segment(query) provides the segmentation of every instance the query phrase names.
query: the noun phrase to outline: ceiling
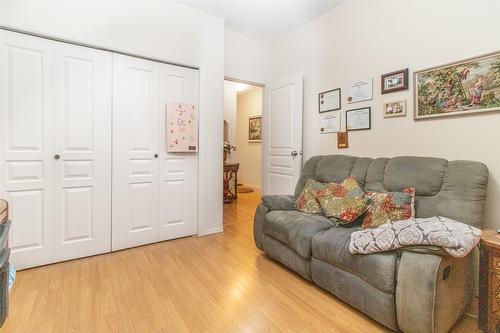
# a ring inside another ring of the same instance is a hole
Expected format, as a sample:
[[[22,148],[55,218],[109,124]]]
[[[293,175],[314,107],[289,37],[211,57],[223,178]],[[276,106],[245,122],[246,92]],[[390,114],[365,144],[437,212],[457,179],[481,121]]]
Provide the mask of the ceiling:
[[[297,28],[330,10],[342,2],[344,0],[216,0],[175,0],[178,2],[216,16],[223,17],[226,21],[226,28],[266,42],[270,42]]]

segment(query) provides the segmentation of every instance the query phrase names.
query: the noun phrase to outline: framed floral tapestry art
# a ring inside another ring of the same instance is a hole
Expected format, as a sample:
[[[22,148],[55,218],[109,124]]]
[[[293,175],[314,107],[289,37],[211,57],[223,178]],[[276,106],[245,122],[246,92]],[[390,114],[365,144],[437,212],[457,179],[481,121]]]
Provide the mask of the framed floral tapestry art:
[[[418,71],[414,73],[414,118],[419,119],[468,114],[484,112],[500,111],[500,51],[485,55],[445,65]]]

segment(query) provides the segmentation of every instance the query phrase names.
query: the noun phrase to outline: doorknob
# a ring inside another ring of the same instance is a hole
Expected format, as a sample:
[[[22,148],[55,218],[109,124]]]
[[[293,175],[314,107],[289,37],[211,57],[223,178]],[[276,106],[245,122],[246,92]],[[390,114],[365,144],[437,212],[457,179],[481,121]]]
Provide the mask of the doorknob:
[[[292,151],[291,154],[291,156],[297,156],[298,154],[298,152],[296,151]]]
[[[154,154],[154,158],[158,158],[160,156],[158,154]]]
[[[57,153],[54,157],[54,159],[58,160],[59,158],[60,160],[60,155],[58,154]]]

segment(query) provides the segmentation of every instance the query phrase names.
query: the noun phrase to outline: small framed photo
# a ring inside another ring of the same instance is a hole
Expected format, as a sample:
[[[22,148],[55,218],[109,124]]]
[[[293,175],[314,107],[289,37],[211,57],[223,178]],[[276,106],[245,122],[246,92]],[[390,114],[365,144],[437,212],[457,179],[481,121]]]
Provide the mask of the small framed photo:
[[[249,124],[248,133],[249,137],[248,141],[251,142],[260,142],[262,139],[262,118],[261,114],[256,116],[250,116],[249,119]]]
[[[320,113],[339,110],[341,109],[341,88],[326,91],[318,94],[318,99],[319,113]]]
[[[406,116],[407,112],[406,101],[406,99],[402,100],[392,102],[384,103],[384,118],[388,118]]]
[[[346,127],[347,131],[364,130],[371,129],[371,107],[366,107],[364,108],[354,109],[346,111]]]
[[[384,94],[402,90],[408,90],[408,76],[409,70],[406,68],[401,70],[381,75],[381,93]]]

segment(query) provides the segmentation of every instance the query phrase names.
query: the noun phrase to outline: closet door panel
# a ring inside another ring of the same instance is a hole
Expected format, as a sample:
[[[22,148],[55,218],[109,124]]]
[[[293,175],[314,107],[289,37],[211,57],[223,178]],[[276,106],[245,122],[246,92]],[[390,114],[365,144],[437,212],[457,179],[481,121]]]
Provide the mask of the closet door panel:
[[[111,124],[112,58],[109,52],[54,42],[55,83],[54,116],[54,222],[55,226],[54,243],[54,259],[58,261],[107,252],[111,251]]]
[[[150,61],[114,54],[113,59],[113,120],[113,226],[112,249],[115,250],[149,243],[157,241],[158,223],[158,165],[157,161],[159,129],[159,64]]]
[[[50,157],[52,153],[52,74],[53,70],[51,42],[43,39],[0,30],[1,58],[1,68],[0,143],[0,161],[1,165],[0,194],[10,202],[10,215],[13,222],[9,240],[12,250],[12,262],[20,269],[48,263],[52,261],[52,178],[51,171],[52,161]]]
[[[197,173],[198,157],[197,153],[167,153],[166,132],[165,104],[169,102],[191,103],[198,106],[198,71],[171,65],[162,65],[162,69],[160,86],[163,109],[160,115],[160,144],[162,148],[160,169],[159,226],[159,240],[164,240],[193,235],[197,233]]]

